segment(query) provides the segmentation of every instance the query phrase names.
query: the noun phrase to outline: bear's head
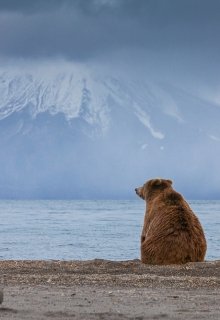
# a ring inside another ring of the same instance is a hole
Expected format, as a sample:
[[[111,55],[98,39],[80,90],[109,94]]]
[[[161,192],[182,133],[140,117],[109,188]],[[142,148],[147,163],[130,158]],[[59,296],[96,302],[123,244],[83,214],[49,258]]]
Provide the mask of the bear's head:
[[[159,179],[153,179],[148,181],[141,187],[135,189],[136,194],[146,201],[153,197],[155,195],[167,188],[170,188],[172,184],[172,182],[171,180],[161,179],[157,178]]]

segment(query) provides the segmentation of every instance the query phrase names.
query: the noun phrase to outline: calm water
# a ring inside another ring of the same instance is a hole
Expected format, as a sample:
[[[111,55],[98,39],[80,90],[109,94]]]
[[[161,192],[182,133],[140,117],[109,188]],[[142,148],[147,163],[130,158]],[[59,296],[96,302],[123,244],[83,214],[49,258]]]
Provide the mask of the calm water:
[[[115,260],[122,260],[139,258],[139,239],[142,226],[144,210],[144,202],[138,200],[134,201],[0,201],[0,259],[78,259],[83,260],[88,259],[99,258]],[[199,217],[204,227],[208,244],[208,250],[206,258],[210,260],[216,259],[220,259],[220,201],[191,201],[190,204]]]

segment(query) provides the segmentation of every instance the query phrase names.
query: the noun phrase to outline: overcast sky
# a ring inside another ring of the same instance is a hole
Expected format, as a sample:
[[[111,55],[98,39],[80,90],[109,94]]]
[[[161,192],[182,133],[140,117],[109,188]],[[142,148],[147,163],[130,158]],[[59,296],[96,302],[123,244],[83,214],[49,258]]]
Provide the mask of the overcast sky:
[[[124,63],[125,68],[133,64],[137,70],[148,70],[152,72],[170,74],[172,78],[177,75],[188,78],[194,78],[204,82],[215,84],[219,83],[220,65],[220,0],[214,0],[68,0],[0,0],[0,55],[1,61],[17,59],[30,60],[61,59],[86,63],[91,61],[109,63],[116,66]]]
[[[0,0],[0,49],[1,55],[16,57],[53,57],[60,56],[70,59],[86,60],[120,50],[170,51],[175,50],[188,52],[200,50],[202,55],[213,52],[214,56],[219,55],[220,43],[220,1],[216,0],[98,0],[5,0]]]

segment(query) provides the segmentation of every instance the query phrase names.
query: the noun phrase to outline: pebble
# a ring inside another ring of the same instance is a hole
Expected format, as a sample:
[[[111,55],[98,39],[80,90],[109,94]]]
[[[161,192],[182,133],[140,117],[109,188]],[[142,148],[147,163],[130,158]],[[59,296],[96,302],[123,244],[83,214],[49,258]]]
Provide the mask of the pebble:
[[[2,304],[3,300],[3,291],[4,290],[0,289],[0,304]]]

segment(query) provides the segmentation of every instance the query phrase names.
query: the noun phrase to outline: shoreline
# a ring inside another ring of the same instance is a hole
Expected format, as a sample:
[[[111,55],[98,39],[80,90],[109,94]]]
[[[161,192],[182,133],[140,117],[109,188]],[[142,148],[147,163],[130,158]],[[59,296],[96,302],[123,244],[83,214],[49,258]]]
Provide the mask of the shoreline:
[[[4,319],[49,319],[54,318],[63,320],[72,318],[79,319],[158,319],[162,318],[173,319],[208,319],[219,319],[220,311],[220,261],[208,261],[200,263],[190,263],[183,265],[160,266],[144,265],[139,260],[115,261],[97,259],[85,261],[63,261],[57,260],[53,261],[25,260],[0,260],[1,285],[4,289],[4,301],[0,308],[0,317],[4,315]]]

